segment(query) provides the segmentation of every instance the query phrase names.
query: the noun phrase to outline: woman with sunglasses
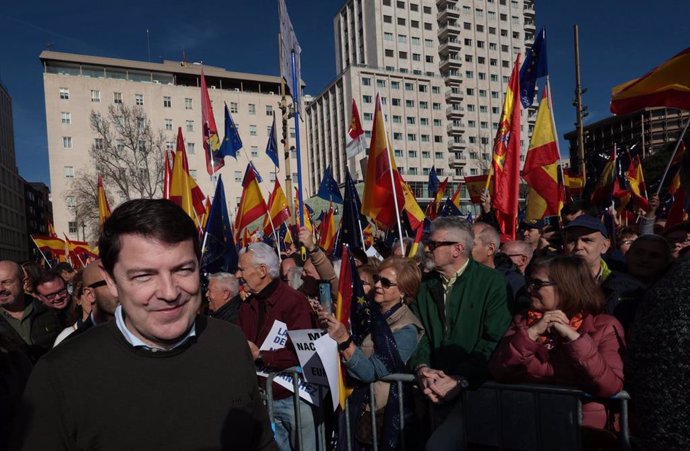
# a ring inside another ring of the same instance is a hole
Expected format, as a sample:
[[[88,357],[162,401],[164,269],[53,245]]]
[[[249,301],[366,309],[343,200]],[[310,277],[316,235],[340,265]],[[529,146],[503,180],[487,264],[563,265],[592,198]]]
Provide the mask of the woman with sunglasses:
[[[402,371],[406,362],[410,358],[423,334],[423,326],[407,306],[415,299],[421,280],[421,271],[413,261],[402,257],[390,257],[382,261],[373,277],[373,302],[364,300],[371,311],[371,321],[365,336],[360,336],[362,327],[354,324],[352,334],[332,315],[320,312],[320,319],[330,336],[337,342],[342,361],[350,376],[364,383],[373,382],[389,374]],[[378,381],[375,386],[376,413],[381,429],[377,429],[378,440],[398,440],[399,421],[393,421],[393,415],[399,414],[397,386],[393,389],[389,383]],[[364,384],[357,388],[351,397],[352,428],[354,449],[366,449],[371,443],[371,414],[369,406],[369,386]],[[346,441],[344,437],[339,443],[339,449],[344,449]],[[357,300],[353,299],[353,310]]]
[[[579,257],[550,255],[535,258],[527,269],[527,287],[531,301],[531,308],[526,312],[516,315],[511,325],[496,349],[489,363],[490,371],[497,381],[505,383],[533,383],[563,385],[575,387],[598,397],[610,397],[623,389],[623,368],[624,334],[622,325],[612,316],[605,314],[605,300],[602,292],[592,277],[584,260]],[[611,424],[608,413],[603,405],[595,402],[588,402],[583,407],[583,425],[601,429]]]

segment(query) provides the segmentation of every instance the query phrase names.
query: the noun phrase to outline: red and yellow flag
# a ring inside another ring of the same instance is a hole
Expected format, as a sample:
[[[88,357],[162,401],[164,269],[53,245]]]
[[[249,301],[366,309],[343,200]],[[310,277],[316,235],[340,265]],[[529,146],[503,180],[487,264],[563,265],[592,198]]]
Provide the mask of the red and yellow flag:
[[[187,157],[181,128],[178,128],[177,143],[171,180],[170,195],[170,200],[179,205],[190,217],[195,223],[199,228],[201,216],[205,213],[205,196],[193,178],[189,173]]]
[[[267,207],[268,213],[264,221],[263,228],[265,237],[273,234],[273,231],[278,229],[282,224],[290,218],[290,211],[285,194],[277,178],[276,178],[273,191],[270,193]]]
[[[512,240],[516,239],[520,170],[520,98],[519,79],[520,57],[518,54],[505,95],[501,120],[494,143],[492,166],[494,185],[492,200],[501,233]]]
[[[111,211],[109,205],[104,188],[103,183],[102,177],[103,176],[99,175],[97,184],[98,200],[99,228],[102,228],[104,222],[111,215]]]
[[[619,115],[631,113],[647,107],[658,107],[662,106],[687,110],[690,109],[690,47],[666,61],[643,76],[612,88],[611,112]]]
[[[547,216],[559,215],[562,204],[561,193],[563,189],[559,186],[558,163],[560,158],[551,108],[550,93],[547,87],[544,91],[537,114],[535,125],[523,170],[523,177],[529,186],[525,218],[528,222],[542,219]]]
[[[306,202],[303,202],[303,213],[305,223],[304,227],[313,234],[314,229]],[[295,208],[299,210],[299,189],[295,186],[295,196],[294,200]],[[295,223],[298,231],[301,227],[301,222],[299,214],[295,214]]]
[[[320,233],[319,246],[324,250],[326,254],[330,254],[333,250],[334,245],[337,232],[334,216],[334,211],[331,203],[328,211],[325,214],[320,225]]]
[[[416,230],[423,225],[425,215],[418,203],[409,185],[404,181],[402,185],[404,196],[404,208],[411,226],[413,230]]]
[[[335,317],[340,322],[349,330],[351,304],[353,296],[353,281],[352,266],[350,263],[350,253],[347,246],[343,245],[342,249],[341,266],[338,282],[338,290]],[[346,376],[346,371],[340,361],[342,359],[337,359],[339,366],[338,388],[339,392],[338,394],[339,406],[344,411],[346,398],[354,391],[345,384]]]
[[[399,209],[403,208],[405,200],[402,185],[402,181],[397,169],[392,151],[388,143],[385,127],[380,98],[377,93],[372,133],[361,209],[362,214],[372,219],[380,229],[388,229],[394,226],[398,220],[399,212],[396,208],[396,202]]]
[[[638,155],[633,159],[631,159],[629,167],[626,176],[635,207],[647,210],[649,209],[649,203],[647,197],[646,188],[640,156]]]
[[[464,179],[468,192],[470,199],[472,204],[481,204],[481,197],[486,187],[487,183],[493,184],[491,183],[494,182],[489,180],[489,175],[480,175],[478,176],[465,176]],[[490,184],[490,191],[492,187]]]
[[[254,170],[248,163],[242,184],[243,188],[239,208],[236,215],[235,228],[235,233],[239,234],[248,226],[256,220],[267,214],[268,210],[260,189]]]
[[[456,189],[451,199],[451,201],[455,206],[455,207],[459,209],[461,204],[461,193],[462,183],[458,182],[457,188]]]
[[[610,203],[613,193],[615,178],[615,169],[617,156],[615,146],[611,154],[600,175],[591,196],[591,200],[594,205],[605,206]]]
[[[65,254],[66,244],[64,240],[57,238],[57,236],[41,236],[37,235],[35,236],[31,236],[32,240],[38,249],[45,254],[48,254],[60,261],[66,261]]]
[[[426,216],[431,220],[435,219],[438,215],[439,211],[439,207],[445,193],[448,183],[448,178],[446,177],[443,182],[440,183],[434,198],[427,206],[426,211]]]
[[[163,192],[163,199],[170,199],[170,193],[172,177],[172,167],[170,163],[170,159],[169,157],[170,153],[167,148],[165,151],[164,166]]]
[[[202,124],[202,140],[205,153],[207,168],[207,172],[211,175],[220,169],[224,166],[224,160],[222,156],[218,156],[217,152],[221,144],[218,134],[214,116],[205,78],[202,67],[200,76],[201,80],[201,102]]]

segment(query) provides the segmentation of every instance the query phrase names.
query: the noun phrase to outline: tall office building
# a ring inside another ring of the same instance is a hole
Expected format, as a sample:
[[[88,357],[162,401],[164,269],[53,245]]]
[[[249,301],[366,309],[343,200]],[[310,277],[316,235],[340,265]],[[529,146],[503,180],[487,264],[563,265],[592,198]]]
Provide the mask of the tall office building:
[[[388,131],[397,164],[418,197],[427,197],[426,184],[431,166],[435,167],[441,178],[449,175],[452,185],[461,181],[464,175],[476,175],[488,171],[493,142],[499,123],[505,90],[515,59],[533,40],[535,28],[532,0],[418,0],[406,1],[384,0],[349,0],[336,15],[334,20],[337,78],[306,107],[312,183],[317,183],[327,165],[333,164],[335,177],[342,181],[347,166],[357,179],[363,178],[360,160],[366,157],[366,151],[349,160],[345,155],[346,134],[350,123],[352,98],[358,103],[367,137],[372,126],[374,99],[377,92],[381,94]],[[523,112],[522,142],[523,154],[527,148],[532,114]]]
[[[20,261],[28,257],[24,196],[24,188],[23,181],[18,173],[16,164],[13,127],[12,100],[5,86],[0,82],[0,260],[5,259]]]
[[[174,149],[178,127],[182,128],[186,143],[190,172],[206,195],[213,196],[215,181],[207,174],[202,139],[200,91],[200,65],[170,61],[154,63],[45,51],[39,56],[43,65],[47,131],[54,219],[56,231],[75,239],[79,237],[82,220],[76,217],[76,198],[69,193],[74,179],[84,172],[95,174],[94,162],[90,160],[89,149],[103,145],[90,125],[91,111],[107,115],[109,105],[140,106],[154,129],[164,132],[167,149]],[[273,186],[275,168],[265,152],[274,113],[280,127],[280,77],[240,73],[205,65],[204,70],[220,138],[224,136],[224,104],[228,105],[244,145],[237,159],[225,157],[225,167],[218,172],[223,175],[229,212],[234,214],[241,195],[241,184],[247,163],[251,160],[263,178],[262,186],[265,197]],[[296,179],[297,168],[295,155],[293,151],[290,156],[292,179]],[[281,157],[281,169],[277,174],[285,188],[285,166]],[[291,124],[289,141],[294,144],[295,134]],[[305,192],[308,196],[313,189],[305,183]],[[111,199],[111,208],[116,207],[117,199]],[[302,168],[306,169],[306,158],[302,158]]]

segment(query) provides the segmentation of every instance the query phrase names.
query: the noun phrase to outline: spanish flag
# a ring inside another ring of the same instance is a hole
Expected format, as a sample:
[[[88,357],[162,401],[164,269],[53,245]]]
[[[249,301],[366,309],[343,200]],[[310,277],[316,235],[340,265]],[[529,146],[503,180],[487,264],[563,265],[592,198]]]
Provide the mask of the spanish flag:
[[[265,237],[273,234],[273,231],[278,229],[281,225],[290,218],[290,212],[285,194],[277,178],[276,178],[273,190],[269,196],[268,204],[267,208],[268,212],[264,221],[263,228]]]
[[[489,175],[480,175],[478,176],[465,176],[464,179],[468,192],[470,199],[472,204],[481,204],[481,197],[485,189]]]
[[[98,202],[99,224],[99,228],[102,228],[103,224],[110,216],[111,212],[104,188],[103,183],[102,177],[100,174],[98,177],[97,193],[98,191]]]
[[[331,203],[328,210],[324,216],[320,225],[320,235],[319,246],[323,249],[326,254],[330,254],[333,251],[337,230],[334,218],[334,211]]]
[[[207,172],[211,175],[220,169],[224,166],[224,161],[223,157],[218,155],[221,144],[218,134],[214,116],[205,78],[202,67],[200,76],[201,80],[201,102],[202,124],[202,140],[206,158]]]
[[[451,196],[451,201],[455,206],[455,207],[459,209],[460,208],[461,200],[461,193],[462,183],[458,182],[457,188],[456,189],[452,197]]]
[[[611,202],[613,194],[615,178],[615,172],[617,155],[615,147],[614,148],[598,179],[591,197],[592,204],[600,206],[608,207]]]
[[[551,108],[550,94],[547,87],[543,94],[538,111],[534,129],[523,170],[523,177],[529,186],[525,219],[528,222],[542,219],[547,216],[558,215],[562,206],[560,194],[562,190],[559,184],[558,167],[559,153]]]
[[[405,200],[404,204],[404,208],[407,214],[408,220],[413,230],[415,230],[422,226],[425,218],[425,214],[419,205],[409,185],[404,181],[402,185]]]
[[[170,192],[170,200],[179,205],[190,217],[194,221],[196,226],[199,227],[201,217],[206,211],[204,203],[206,198],[189,172],[184,140],[181,129],[182,128],[178,128],[177,143],[177,147],[173,164]]]
[[[250,164],[248,163],[242,184],[243,188],[239,208],[236,215],[235,228],[235,233],[239,234],[248,226],[253,222],[269,212],[262,195],[256,176],[255,172]]]
[[[514,240],[516,236],[518,207],[520,168],[520,119],[519,78],[520,58],[518,54],[514,65],[505,96],[500,124],[494,143],[492,169],[494,182],[493,199],[493,205],[501,232],[504,236]]]
[[[342,248],[341,267],[339,277],[338,291],[335,317],[340,322],[349,330],[351,305],[353,298],[353,276],[350,252],[346,244]],[[346,385],[346,371],[339,359],[337,359],[339,367],[338,388],[338,398],[340,408],[344,411],[347,397],[354,391]],[[354,301],[359,302],[367,303],[363,296]]]
[[[640,156],[638,155],[633,159],[631,159],[628,170],[626,175],[628,183],[633,199],[633,203],[637,208],[641,208],[645,210],[649,210],[649,203],[647,197],[646,188]]]
[[[366,174],[365,176],[362,206],[361,212],[375,222],[379,228],[388,229],[394,226],[397,222],[399,213],[396,209],[396,202],[399,209],[403,208],[405,200],[402,185],[402,181],[395,164],[394,156],[388,142],[381,105],[380,97],[377,93],[373,126]]]
[[[690,109],[690,47],[671,58],[641,77],[627,82],[612,88],[611,112],[618,115],[631,113],[647,107],[665,107],[682,109],[686,110]]]

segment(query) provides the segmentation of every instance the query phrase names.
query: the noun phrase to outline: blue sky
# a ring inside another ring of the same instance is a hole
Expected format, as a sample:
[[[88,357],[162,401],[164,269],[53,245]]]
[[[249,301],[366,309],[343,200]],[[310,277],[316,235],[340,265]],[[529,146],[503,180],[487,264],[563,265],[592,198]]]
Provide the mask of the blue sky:
[[[62,2],[23,0],[8,6],[9,0],[0,7],[0,42],[4,43],[0,57],[0,79],[13,97],[15,144],[20,174],[28,180],[49,182],[42,75],[38,54],[50,45],[53,50],[139,60],[147,60],[146,29],[150,31],[151,61],[180,60],[185,49],[188,61],[198,61],[236,71],[278,75],[277,39],[278,25],[277,1],[273,0],[237,0],[190,2],[151,0],[104,2],[89,0],[70,0]],[[572,130],[576,114],[571,104],[574,95],[573,24],[580,25],[582,84],[589,89],[583,100],[591,112],[585,123],[607,118],[611,87],[641,75],[690,45],[688,22],[690,2],[683,0],[657,0],[653,2],[638,0],[536,0],[537,27],[547,27],[548,55],[554,101],[554,112],[559,135]],[[306,92],[315,96],[335,78],[333,17],[345,0],[286,0],[292,21],[302,46],[302,77],[307,84]]]

